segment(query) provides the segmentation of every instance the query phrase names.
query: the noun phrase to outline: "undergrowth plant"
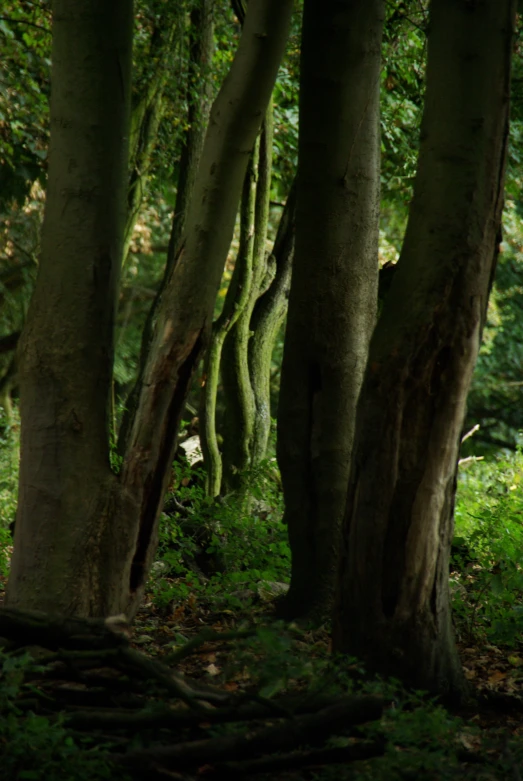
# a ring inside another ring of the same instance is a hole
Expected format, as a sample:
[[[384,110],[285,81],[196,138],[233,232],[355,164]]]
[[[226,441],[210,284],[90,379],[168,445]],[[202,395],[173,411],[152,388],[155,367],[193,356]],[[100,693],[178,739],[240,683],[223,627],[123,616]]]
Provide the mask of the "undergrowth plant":
[[[127,776],[105,761],[94,746],[89,745],[90,740],[76,742],[66,728],[60,715],[52,719],[37,714],[30,710],[21,710],[14,702],[24,686],[26,675],[39,669],[29,654],[19,655],[0,651],[0,711],[2,715],[0,722],[0,779],[26,781],[103,781],[125,781]]]
[[[479,632],[494,641],[514,646],[523,640],[523,459],[523,454],[519,452],[495,461],[469,464],[460,479],[455,517],[455,533],[452,559],[453,575],[461,587],[454,589],[454,609],[469,637]]]
[[[18,409],[14,406],[9,417],[5,414],[4,408],[0,406],[0,576],[7,576],[9,559],[8,548],[13,542],[9,528],[15,519],[16,511],[20,445],[19,438],[20,425]]]
[[[18,478],[20,444],[19,439],[20,422],[17,407],[13,408],[12,415],[8,418],[0,405],[0,526],[7,527],[15,519]]]
[[[290,556],[286,528],[282,522],[283,505],[278,473],[273,460],[267,460],[248,472],[246,493],[211,499],[206,495],[203,470],[176,462],[173,468],[172,492],[167,495],[161,521],[157,567],[162,577],[152,583],[153,596],[157,605],[186,598],[196,592],[202,595],[226,599],[231,608],[245,606],[245,592],[250,589],[254,592],[261,581],[285,583],[289,580]],[[242,590],[242,601],[234,595]]]
[[[295,627],[276,623],[266,627],[258,627],[253,637],[237,643],[230,653],[227,667],[223,671],[224,679],[231,680],[238,676],[249,683],[258,698],[270,699],[277,695],[290,693],[306,702],[310,698],[346,695],[370,695],[383,699],[384,711],[381,720],[342,730],[329,741],[329,748],[349,748],[357,740],[382,747],[383,755],[357,762],[339,764],[330,768],[326,766],[305,776],[321,781],[337,781],[345,779],[353,781],[403,781],[407,779],[455,779],[468,777],[466,771],[461,775],[460,756],[464,743],[471,743],[479,732],[477,727],[465,725],[461,719],[453,716],[434,699],[430,699],[423,691],[408,691],[398,680],[381,678],[369,674],[361,663],[353,658],[342,656],[333,657],[321,631],[314,643],[309,633]],[[486,778],[496,779],[502,777],[490,773],[491,767],[486,767],[489,757],[484,757]],[[216,729],[217,734],[227,734],[229,727],[221,726]]]

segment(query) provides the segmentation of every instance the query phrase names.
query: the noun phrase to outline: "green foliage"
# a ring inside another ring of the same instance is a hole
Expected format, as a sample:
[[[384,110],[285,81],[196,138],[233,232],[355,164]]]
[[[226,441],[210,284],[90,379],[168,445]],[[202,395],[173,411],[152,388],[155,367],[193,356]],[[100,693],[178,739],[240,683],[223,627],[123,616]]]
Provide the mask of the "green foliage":
[[[518,442],[519,433],[523,428],[523,386],[521,379],[523,368],[523,267],[521,250],[523,246],[523,203],[521,197],[523,182],[522,170],[523,148],[523,60],[521,56],[522,25],[519,17],[516,41],[516,54],[513,58],[511,116],[505,189],[505,207],[503,215],[503,236],[493,289],[489,303],[487,323],[484,332],[483,342],[468,400],[467,429],[479,422],[481,426],[479,433],[466,446],[466,453],[490,453],[501,448],[514,448]]]
[[[8,548],[12,543],[12,538],[8,526],[15,520],[17,495],[19,456],[19,420],[18,411],[15,407],[9,420],[4,410],[0,406],[0,576],[6,577],[8,573]]]
[[[282,500],[278,475],[273,460],[268,460],[248,472],[247,493],[243,495],[232,494],[214,501],[205,495],[203,470],[178,463],[174,463],[173,492],[166,497],[166,512],[162,515],[158,558],[174,581],[161,580],[153,585],[156,604],[164,604],[174,599],[184,599],[196,591],[209,597],[224,599],[230,608],[246,605],[235,594],[239,589],[255,591],[260,581],[288,582],[290,554],[287,538],[287,529],[282,523]]]
[[[504,231],[494,287],[489,302],[488,315],[481,349],[468,402],[467,429],[479,422],[480,428],[477,434],[466,443],[465,453],[492,453],[493,449],[515,447],[518,441],[518,433],[523,427],[523,386],[521,379],[523,368],[523,268],[521,252],[523,245],[523,225],[521,221],[521,204],[519,199],[507,198],[503,219]]]
[[[521,491],[521,480],[523,472],[523,454],[519,452],[512,456],[492,462],[477,462],[469,464],[462,471],[455,515],[456,525],[452,562],[454,571],[454,609],[460,619],[460,625],[470,635],[476,634],[485,635],[499,643],[516,644],[523,638],[523,610],[521,606],[523,594],[523,499]]]
[[[22,781],[94,781],[125,779],[101,757],[96,749],[78,745],[65,728],[59,716],[55,721],[30,711],[23,711],[14,703],[24,684],[25,675],[37,669],[30,655],[16,655],[0,651],[0,711],[2,715],[0,722],[0,754],[1,758],[0,777],[4,779],[18,779]]]
[[[20,423],[17,407],[13,409],[11,420],[7,416],[4,409],[0,406],[0,525],[8,526],[15,519],[18,478],[19,454],[20,443],[19,438],[19,429]]]
[[[48,132],[48,108],[50,49],[51,42],[50,27],[50,8],[44,3],[37,3],[20,0],[13,2],[6,0],[2,5],[2,18],[0,22],[0,47],[2,51],[2,60],[0,64],[0,213],[13,199],[22,204],[34,181],[39,178],[43,181],[47,154]]]
[[[224,674],[226,680],[240,676],[247,678],[260,696],[269,699],[280,693],[298,687],[311,689],[318,680],[325,665],[323,646],[316,658],[311,657],[311,645],[303,642],[304,633],[294,625],[285,626],[283,622],[275,622],[266,626],[258,626],[253,637],[237,643],[230,655]]]
[[[342,747],[351,745],[355,738],[383,743],[385,750],[384,756],[344,766],[326,767],[312,777],[322,781],[347,778],[359,781],[402,781],[407,778],[456,779],[459,771],[458,751],[462,748],[461,737],[466,731],[472,735],[475,730],[466,728],[461,719],[453,717],[437,702],[428,698],[424,693],[407,691],[398,680],[384,680],[367,674],[363,666],[351,657],[331,657],[321,631],[315,643],[311,634],[292,626],[286,628],[276,623],[267,627],[259,627],[254,637],[239,644],[232,650],[229,664],[223,675],[229,678],[236,675],[249,680],[259,695],[268,698],[284,691],[298,691],[305,698],[310,695],[374,695],[384,700],[384,716],[380,721],[363,725],[347,734],[342,733],[330,739],[331,746]]]
[[[457,778],[458,762],[457,753],[459,746],[456,736],[462,725],[461,720],[454,718],[442,707],[415,694],[410,695],[398,690],[400,699],[395,701],[393,707],[388,710],[382,723],[377,727],[368,729],[368,737],[386,735],[387,744],[384,756],[365,763],[354,777],[360,781],[402,781],[406,778],[422,778],[444,780]]]

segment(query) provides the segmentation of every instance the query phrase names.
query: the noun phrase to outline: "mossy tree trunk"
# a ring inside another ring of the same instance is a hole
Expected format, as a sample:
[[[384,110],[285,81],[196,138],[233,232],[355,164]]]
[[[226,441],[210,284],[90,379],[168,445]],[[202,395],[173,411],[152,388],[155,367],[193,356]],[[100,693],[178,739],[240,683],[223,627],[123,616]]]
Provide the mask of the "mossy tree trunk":
[[[221,493],[223,469],[222,457],[219,446],[216,425],[216,405],[223,347],[227,336],[233,328],[247,305],[251,292],[253,277],[253,254],[255,227],[256,183],[260,146],[258,140],[251,156],[244,183],[240,209],[240,231],[239,246],[234,269],[227,291],[222,311],[214,323],[205,361],[204,372],[204,383],[201,400],[200,423],[200,437],[206,472],[206,492],[211,497],[217,496]]]
[[[180,29],[184,22],[178,10],[165,9],[151,35],[151,42],[148,57],[147,70],[152,67],[150,75],[139,80],[143,81],[132,101],[129,149],[129,180],[127,200],[127,216],[124,229],[123,252],[123,265],[127,258],[135,225],[142,206],[150,173],[151,160],[157,139],[159,126],[163,116],[165,102],[164,93],[167,80],[172,73],[169,64],[176,58],[176,48],[181,37]]]
[[[212,59],[214,47],[214,20],[215,0],[200,0],[191,11],[190,18],[191,24],[187,89],[187,128],[184,135],[180,159],[175,206],[164,274],[153,304],[147,317],[142,335],[138,380],[128,396],[118,435],[118,453],[123,454],[127,441],[131,424],[135,415],[146,362],[151,346],[153,322],[163,290],[179,252],[184,231],[188,209],[191,200],[208,123],[212,94]]]
[[[221,371],[223,386],[224,415],[223,472],[225,492],[238,490],[243,486],[245,472],[253,463],[253,442],[256,412],[256,404],[252,386],[249,362],[249,347],[252,334],[251,327],[251,318],[257,300],[270,284],[269,255],[266,250],[270,197],[272,158],[272,131],[273,121],[271,104],[264,120],[260,140],[256,180],[252,251],[252,272],[250,276],[248,293],[244,298],[237,317],[225,340],[222,356]]]
[[[278,458],[281,471],[292,558],[291,586],[281,610],[288,616],[322,614],[330,610],[340,529],[345,503],[357,402],[376,314],[378,269],[379,171],[379,89],[384,8],[381,0],[365,0],[327,5],[319,0],[304,0],[300,95],[300,126],[296,216],[296,244],[285,341],[278,415]]]
[[[418,168],[406,235],[400,261],[371,343],[369,362],[361,394],[343,535],[343,544],[333,636],[333,650],[353,653],[383,673],[399,676],[410,685],[460,698],[466,689],[454,642],[449,605],[448,572],[458,451],[468,391],[478,351],[499,245],[508,126],[509,80],[515,12],[514,1],[457,3],[452,0],[431,0],[427,84]]]
[[[154,69],[134,99],[131,114],[128,209],[124,235],[123,264],[127,258],[135,225],[146,193],[152,157],[165,107],[165,86],[173,71],[169,66],[177,55],[177,49],[183,37],[181,29],[185,23],[183,11],[166,8],[152,34],[148,60],[154,64]],[[211,70],[214,47],[214,9],[216,0],[199,0],[190,12],[188,66],[186,96],[187,108],[187,126],[183,137],[178,176],[176,201],[167,258],[168,265],[172,264],[183,233],[187,209],[190,199],[203,146],[212,100],[212,75]]]
[[[257,464],[266,456],[271,424],[271,368],[273,351],[277,336],[283,324],[286,315],[291,279],[295,240],[295,224],[296,185],[293,181],[280,221],[271,256],[268,265],[268,274],[275,267],[274,277],[269,287],[257,300],[252,314],[250,327],[251,331],[248,360],[250,378],[254,400],[255,410],[252,434],[251,457],[253,464]]]
[[[212,60],[214,49],[214,16],[216,0],[198,0],[190,15],[190,41],[188,74],[186,94],[187,106],[187,128],[184,135],[179,167],[176,200],[167,259],[168,269],[172,266],[179,249],[180,242],[184,232],[187,210],[191,199],[204,142],[212,101]]]
[[[292,0],[259,0],[249,4],[242,36],[230,70],[215,101],[179,252],[167,279],[153,319],[151,348],[138,391],[136,413],[130,426],[119,475],[113,474],[109,465],[108,416],[115,297],[123,240],[126,170],[126,145],[132,29],[131,0],[55,0],[53,7],[53,85],[48,193],[43,234],[42,261],[21,350],[22,447],[18,514],[7,601],[13,607],[95,616],[125,612],[131,618],[137,609],[157,544],[158,519],[170,474],[177,432],[188,388],[210,330],[215,299],[232,234],[248,158],[244,151],[253,147],[270,98],[287,37],[292,9]]]
[[[244,417],[242,410],[236,410],[233,423],[229,421],[224,433],[228,437],[244,437],[238,447],[224,449],[228,455],[237,451],[246,454],[246,466],[255,466],[266,456],[271,424],[271,362],[275,341],[286,315],[294,249],[294,219],[296,188],[293,181],[279,224],[272,252],[265,260],[265,276],[251,315],[249,338],[241,343],[246,352],[239,353],[248,371],[246,379],[253,404],[249,436],[245,438],[246,428],[242,424]],[[204,373],[205,380],[200,417],[202,447],[206,469],[208,494],[214,497],[222,492],[223,465],[216,424],[216,407],[223,342],[248,303],[251,290],[244,282],[247,267],[242,260],[241,239],[240,248],[222,312],[213,327],[213,336],[208,351]],[[229,380],[233,389],[237,389],[238,379],[235,369],[235,353],[232,351]],[[237,476],[232,469],[233,491],[241,486],[241,473]],[[243,218],[240,223],[252,231],[256,228]],[[252,259],[249,266],[249,279],[252,280]],[[252,217],[252,200],[248,211]],[[250,244],[252,250],[253,232]],[[252,199],[252,189],[248,189]]]

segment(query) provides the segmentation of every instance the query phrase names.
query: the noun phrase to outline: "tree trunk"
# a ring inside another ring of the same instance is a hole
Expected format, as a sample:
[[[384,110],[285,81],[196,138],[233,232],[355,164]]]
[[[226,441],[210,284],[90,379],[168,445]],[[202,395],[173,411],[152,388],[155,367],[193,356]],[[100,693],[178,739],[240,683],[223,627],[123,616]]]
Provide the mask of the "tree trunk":
[[[267,280],[268,258],[266,247],[270,199],[272,160],[273,111],[271,102],[265,117],[260,138],[256,183],[253,227],[252,266],[249,289],[242,308],[225,341],[221,365],[225,411],[223,458],[224,484],[227,492],[242,489],[245,479],[245,471],[253,464],[252,453],[256,408],[249,367],[249,348],[251,337],[251,317],[257,300],[271,281]]]
[[[178,19],[173,19],[171,13],[165,12],[152,35],[151,49],[149,53],[150,61],[155,63],[154,70],[134,102],[132,107],[130,133],[130,155],[129,164],[130,174],[127,201],[128,199],[127,216],[124,231],[123,254],[122,264],[126,263],[134,230],[144,198],[150,173],[151,158],[157,139],[158,131],[164,110],[164,89],[168,74],[167,66],[170,58],[174,60],[177,38]],[[163,25],[167,25],[167,29],[163,29]]]
[[[378,267],[379,172],[379,97],[381,36],[384,12],[382,0],[360,0],[327,6],[318,0],[305,0],[302,44],[299,153],[296,218],[296,244],[283,363],[278,420],[278,458],[281,470],[292,557],[291,587],[282,611],[288,616],[325,613],[331,603],[339,533],[345,502],[356,407],[376,311]]]
[[[185,133],[180,160],[175,207],[166,265],[171,268],[178,253],[180,242],[184,232],[186,215],[191,199],[204,142],[212,100],[212,62],[214,47],[214,11],[216,0],[200,0],[190,13],[191,28],[191,42],[189,50],[189,64],[186,96],[188,105],[187,120],[188,127]]]
[[[121,258],[125,208],[133,11],[132,0],[53,0],[51,128],[48,186],[42,237],[41,259],[36,286],[19,349],[21,400],[21,459],[15,540],[7,596],[10,605],[86,614],[103,604],[113,553],[104,548],[104,503],[115,479],[110,470],[108,450],[108,411],[112,365],[114,313]],[[125,523],[118,530],[117,553],[127,548]]]
[[[142,334],[138,379],[127,398],[118,435],[118,454],[123,455],[136,410],[146,362],[151,346],[153,322],[162,293],[179,251],[184,230],[188,208],[191,200],[208,123],[212,89],[212,74],[211,69],[214,44],[214,12],[215,0],[199,0],[199,4],[191,11],[191,43],[189,49],[188,79],[186,92],[188,105],[187,118],[188,125],[183,141],[179,169],[175,206],[164,274],[153,304],[147,316]]]
[[[215,101],[180,250],[167,280],[153,318],[151,349],[139,388],[137,410],[131,425],[118,478],[110,472],[107,427],[115,288],[121,257],[125,170],[126,111],[122,96],[128,92],[132,7],[128,0],[56,0],[54,8],[52,131],[48,196],[44,229],[42,263],[22,350],[22,449],[19,508],[8,600],[11,606],[96,616],[125,612],[132,618],[138,606],[157,544],[158,518],[170,473],[176,438],[187,390],[211,326],[214,303],[231,238],[248,157],[265,114],[287,38],[293,0],[258,0],[249,4],[242,36],[232,66]]]
[[[220,494],[222,485],[223,465],[216,428],[216,406],[223,347],[227,336],[237,321],[248,302],[251,292],[253,272],[253,251],[255,224],[256,181],[259,156],[259,143],[256,143],[246,172],[240,208],[240,233],[239,246],[232,277],[229,284],[221,313],[214,323],[205,361],[204,372],[204,387],[202,393],[200,412],[200,436],[206,475],[206,489],[207,495],[214,498]]]
[[[294,180],[282,214],[269,264],[273,263],[275,267],[275,274],[270,286],[257,301],[251,319],[251,329],[252,335],[249,345],[249,370],[255,405],[255,412],[251,452],[253,464],[258,463],[265,457],[269,438],[271,421],[271,369],[272,355],[276,338],[285,318],[291,279],[295,239],[295,216],[296,188]]]
[[[509,78],[515,11],[513,1],[457,3],[452,0],[433,0],[431,7],[426,95],[418,168],[408,226],[400,261],[371,344],[369,362],[360,400],[344,530],[333,638],[333,649],[354,654],[385,674],[394,674],[413,686],[460,697],[466,689],[455,647],[449,609],[448,568],[457,459],[467,394],[478,351],[499,241],[508,122]]]
[[[254,405],[253,422],[247,450],[251,465],[258,463],[265,457],[270,430],[270,374],[272,353],[276,337],[285,316],[291,277],[294,237],[295,183],[294,182],[282,214],[271,256],[265,264],[266,276],[270,274],[269,268],[274,270],[274,275],[267,290],[257,299],[250,321],[250,339],[247,344],[248,352],[245,358],[249,372],[248,380],[252,390]],[[213,335],[209,346],[204,373],[205,379],[200,418],[200,433],[207,479],[207,491],[209,496],[217,496],[221,493],[223,468],[216,430],[216,400],[223,342],[243,310],[250,292],[245,280],[246,272],[252,273],[249,266],[240,261],[242,240],[240,235],[240,250],[221,314],[213,326]],[[234,436],[235,429],[227,425],[226,437]],[[243,416],[237,411],[236,416],[241,421]],[[248,226],[250,221],[242,220],[243,225]]]

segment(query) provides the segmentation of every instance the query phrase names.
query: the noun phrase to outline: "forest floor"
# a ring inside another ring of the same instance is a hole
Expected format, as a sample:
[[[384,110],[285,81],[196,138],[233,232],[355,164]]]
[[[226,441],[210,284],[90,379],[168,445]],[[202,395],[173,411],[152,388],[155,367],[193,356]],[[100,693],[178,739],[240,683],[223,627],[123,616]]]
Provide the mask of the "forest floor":
[[[384,708],[381,723],[367,734],[359,727],[332,732],[339,737],[327,741],[328,753],[321,755],[307,767],[284,769],[276,765],[265,774],[253,766],[251,773],[229,763],[229,772],[216,773],[218,777],[234,777],[289,780],[358,779],[369,781],[396,779],[477,779],[522,781],[523,772],[523,647],[520,657],[516,651],[470,640],[459,640],[459,649],[466,676],[478,695],[478,702],[451,714],[418,693],[412,696],[401,693],[398,683],[368,682],[355,661],[347,666],[344,673],[357,679],[354,694],[375,694],[383,698]],[[208,686],[228,693],[240,703],[242,695],[254,702],[302,692],[310,688],[316,675],[325,673],[329,666],[330,642],[328,626],[307,630],[274,622],[272,601],[249,598],[244,608],[234,607],[204,596],[191,594],[185,600],[157,607],[152,590],[147,596],[129,633],[130,647],[162,663],[189,643],[187,656],[181,654],[175,668],[192,685]],[[336,752],[343,745],[375,741],[377,734],[386,741],[376,755],[351,763],[336,764]],[[215,777],[213,765],[203,758],[201,764],[179,772],[167,770],[151,777],[191,780]],[[203,639],[202,630],[214,631],[213,640],[191,647],[195,637]],[[232,640],[228,642],[214,641],[219,633]],[[257,636],[249,637],[247,628],[258,628]],[[263,723],[271,725],[277,720],[274,715]],[[209,729],[205,736],[221,735]]]

